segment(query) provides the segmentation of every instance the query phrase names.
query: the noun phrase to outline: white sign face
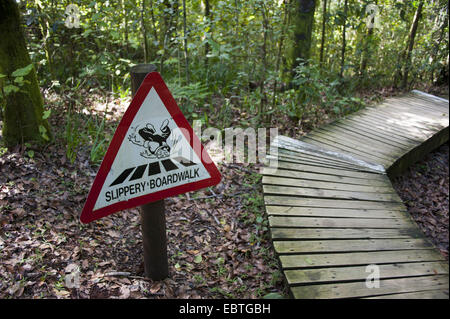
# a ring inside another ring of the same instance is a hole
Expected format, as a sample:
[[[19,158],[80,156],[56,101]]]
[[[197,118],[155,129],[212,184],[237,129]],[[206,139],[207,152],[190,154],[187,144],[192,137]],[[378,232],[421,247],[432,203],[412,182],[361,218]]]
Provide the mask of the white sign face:
[[[211,177],[190,145],[188,141],[174,121],[154,88],[152,88],[148,94],[132,122],[115,158],[94,206],[95,210],[132,198],[150,194],[184,184],[207,179]]]

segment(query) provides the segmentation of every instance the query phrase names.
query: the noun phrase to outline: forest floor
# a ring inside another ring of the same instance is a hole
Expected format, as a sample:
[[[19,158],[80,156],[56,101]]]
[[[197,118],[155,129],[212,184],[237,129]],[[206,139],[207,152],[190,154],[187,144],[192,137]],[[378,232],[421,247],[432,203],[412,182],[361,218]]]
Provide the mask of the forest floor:
[[[67,109],[61,107],[65,102],[59,97],[45,96],[52,109],[51,123],[56,140],[41,152],[27,146],[8,151],[0,147],[0,298],[254,298],[287,296],[288,292],[270,240],[259,174],[259,165],[225,164],[217,165],[223,176],[222,182],[214,187],[166,199],[166,216],[168,243],[169,278],[158,283],[144,278],[142,243],[138,208],[117,213],[85,225],[79,222],[79,216],[98,167],[92,164],[92,153],[89,146],[83,146],[84,137],[73,134],[79,139],[74,150],[76,156],[69,158],[67,133],[77,129],[68,127]],[[418,223],[425,225],[424,232],[433,239],[444,254],[448,254],[448,145],[440,150],[440,155],[431,154],[428,162],[419,163],[411,169],[411,177],[403,176],[395,184],[413,214],[418,215]],[[130,100],[110,100],[105,103],[99,98],[75,102],[101,114],[107,108],[105,131],[111,136]],[[271,125],[279,128],[279,133],[298,138],[313,127],[332,119],[319,113],[306,127],[286,118],[280,118]],[[390,89],[378,94],[385,96],[394,94]],[[243,115],[237,112],[231,116],[238,118]],[[447,231],[445,240],[445,222]]]
[[[403,175],[395,178],[392,182],[395,189],[407,207],[408,211],[424,233],[448,260],[449,238],[449,145],[448,142],[429,154],[422,160],[409,167]]]

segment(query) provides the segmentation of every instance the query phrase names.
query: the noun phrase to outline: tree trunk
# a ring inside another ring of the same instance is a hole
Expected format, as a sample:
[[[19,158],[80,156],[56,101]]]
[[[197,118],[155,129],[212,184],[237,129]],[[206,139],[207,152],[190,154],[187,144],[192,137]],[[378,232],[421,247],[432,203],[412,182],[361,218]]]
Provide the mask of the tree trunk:
[[[38,144],[46,143],[51,137],[49,125],[46,120],[42,119],[43,113],[43,100],[39,88],[36,74],[34,67],[23,80],[29,81],[21,87],[21,91],[9,94],[6,98],[4,113],[3,138],[7,147],[11,147],[24,142],[34,142]],[[10,80],[13,80],[11,73],[32,63],[27,50],[25,40],[21,26],[20,14],[16,1],[12,0],[0,0],[0,73],[8,76]]]
[[[407,50],[404,69],[403,76],[402,84],[402,88],[405,89],[407,88],[408,80],[408,75],[411,65],[411,57],[412,51],[414,44],[415,38],[417,31],[419,21],[421,17],[424,2],[420,1],[417,9],[415,13],[412,25],[409,33]]]
[[[327,4],[327,0],[323,0],[322,20],[322,28],[321,39],[320,56],[319,61],[321,65],[323,62],[324,45],[325,41],[326,24]]]
[[[369,58],[369,48],[371,44],[373,37],[375,28],[373,24],[372,26],[368,28],[367,35],[367,37],[364,42],[364,45],[362,53],[362,58],[359,73],[361,76],[365,76],[367,66]],[[378,3],[378,1],[375,1],[376,6]]]
[[[301,61],[307,61],[310,57],[311,40],[314,22],[315,0],[296,0],[296,6],[292,18],[292,23],[294,24],[293,39],[294,44],[290,51],[289,58],[291,73],[298,66]]]
[[[211,33],[211,29],[210,4],[209,0],[204,0],[205,10],[204,14],[205,16],[206,21],[209,28],[209,33]],[[208,41],[206,41],[205,44],[205,67],[209,66],[208,65],[208,54],[210,54],[210,46]]]
[[[183,11],[183,27],[184,41],[184,45],[185,65],[186,81],[188,84],[190,80],[189,77],[189,61],[188,56],[187,39],[188,35],[187,34],[187,30],[186,11],[186,0],[184,0],[182,1]]]
[[[148,63],[149,57],[149,51],[147,37],[147,32],[145,24],[145,13],[146,9],[145,6],[146,0],[142,0],[141,9],[141,26],[143,39],[144,57],[144,63]]]
[[[345,60],[346,40],[346,28],[347,16],[348,4],[348,0],[345,0],[344,5],[344,17],[343,24],[342,39],[341,58],[341,64],[339,76],[341,79],[343,76],[345,64]]]

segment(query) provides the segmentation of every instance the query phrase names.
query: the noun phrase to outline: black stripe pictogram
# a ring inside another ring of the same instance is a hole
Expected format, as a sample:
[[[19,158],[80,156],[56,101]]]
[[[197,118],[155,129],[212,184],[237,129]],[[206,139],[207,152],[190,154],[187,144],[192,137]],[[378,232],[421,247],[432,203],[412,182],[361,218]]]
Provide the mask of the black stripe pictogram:
[[[135,168],[133,167],[134,168],[129,168],[123,171],[119,176],[119,177],[114,180],[114,181],[110,186],[110,187],[119,184],[123,183],[125,180],[131,173]]]
[[[177,157],[173,159],[180,163],[184,166],[187,167],[195,165],[197,165],[197,164],[183,157]]]
[[[163,165],[166,171],[169,171],[174,170],[179,168],[169,159],[165,159],[167,160],[162,160],[161,162]]]
[[[159,162],[154,162],[149,164],[149,169],[148,176],[156,175],[157,174],[161,173]]]
[[[129,181],[140,179],[144,176],[146,169],[148,165],[148,176],[156,175],[161,173],[160,162],[153,162],[151,163],[126,169],[118,176],[110,186],[111,187],[123,183],[130,175],[133,172]],[[166,159],[161,161],[162,164],[167,172],[175,170],[180,168],[170,159]],[[198,164],[180,156],[173,159],[185,167],[193,166]]]
[[[145,164],[137,167],[129,181],[131,181],[142,178],[144,174],[145,170],[147,166],[147,164]]]

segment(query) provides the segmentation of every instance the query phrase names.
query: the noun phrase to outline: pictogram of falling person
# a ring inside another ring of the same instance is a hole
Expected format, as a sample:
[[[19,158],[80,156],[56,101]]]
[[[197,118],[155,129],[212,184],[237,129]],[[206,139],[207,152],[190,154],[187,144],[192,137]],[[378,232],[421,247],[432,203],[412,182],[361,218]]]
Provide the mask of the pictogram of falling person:
[[[160,132],[158,134],[155,128],[151,123],[146,123],[144,127],[139,128],[139,126],[135,128],[133,133],[129,135],[128,140],[134,144],[145,148],[145,151],[141,152],[140,155],[146,158],[160,158],[169,157],[171,148],[166,142],[171,133],[171,129],[169,127],[169,120],[167,119],[163,121],[163,122],[160,128]]]

